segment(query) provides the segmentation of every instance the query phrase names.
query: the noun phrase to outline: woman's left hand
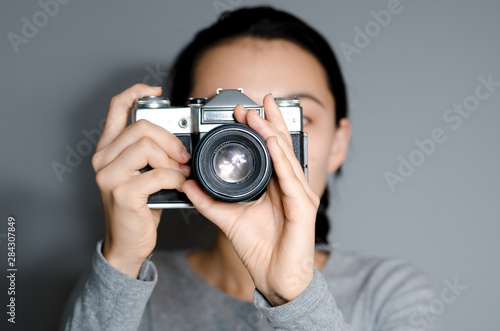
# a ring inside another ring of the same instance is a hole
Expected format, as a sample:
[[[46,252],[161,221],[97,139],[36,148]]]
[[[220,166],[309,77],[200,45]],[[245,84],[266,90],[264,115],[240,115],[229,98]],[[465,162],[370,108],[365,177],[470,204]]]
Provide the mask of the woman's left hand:
[[[214,200],[205,193],[193,179],[185,182],[182,188],[198,211],[219,227],[230,241],[239,257],[249,272],[258,290],[275,306],[283,304],[296,298],[306,289],[312,280],[314,272],[315,236],[315,222],[319,199],[307,181],[302,168],[295,156],[290,135],[279,108],[270,94],[264,98],[266,119],[261,118],[255,111],[248,111],[239,104],[235,109],[235,117],[238,122],[248,125],[259,133],[265,140],[271,156],[275,173],[269,183],[266,191],[258,200],[245,203],[227,203]]]

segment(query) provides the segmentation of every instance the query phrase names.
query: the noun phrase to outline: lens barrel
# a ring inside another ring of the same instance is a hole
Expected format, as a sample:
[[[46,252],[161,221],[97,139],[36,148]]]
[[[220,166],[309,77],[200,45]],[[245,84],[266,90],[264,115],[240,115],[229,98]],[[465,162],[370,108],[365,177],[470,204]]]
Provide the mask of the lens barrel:
[[[220,125],[208,132],[197,145],[193,155],[192,167],[195,178],[203,189],[211,196],[219,200],[230,202],[239,202],[255,200],[264,192],[271,177],[273,171],[271,158],[264,139],[255,131],[246,125],[236,123]]]

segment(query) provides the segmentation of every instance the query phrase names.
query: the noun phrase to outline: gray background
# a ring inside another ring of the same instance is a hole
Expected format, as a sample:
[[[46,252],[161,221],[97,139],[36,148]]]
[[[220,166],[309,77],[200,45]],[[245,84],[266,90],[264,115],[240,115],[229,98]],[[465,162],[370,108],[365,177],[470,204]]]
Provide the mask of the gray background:
[[[493,1],[419,1],[401,0],[401,12],[392,16],[389,25],[372,31],[369,44],[348,58],[341,53],[341,42],[355,45],[355,27],[363,28],[375,20],[370,11],[386,9],[390,1],[271,1],[274,6],[296,13],[324,34],[337,52],[348,84],[353,135],[343,175],[333,183],[332,241],[338,248],[389,256],[401,256],[424,269],[432,277],[439,292],[446,287],[446,280],[468,286],[453,301],[436,305],[447,330],[492,330],[496,324],[500,299],[498,274],[500,195],[499,156],[500,91],[496,90],[455,130],[443,118],[445,111],[474,93],[480,75],[500,81],[499,59],[500,3]],[[59,180],[52,167],[53,162],[66,163],[67,150],[95,146],[82,132],[97,130],[111,97],[134,83],[146,81],[154,85],[163,84],[163,78],[150,74],[156,70],[167,73],[169,62],[198,29],[214,21],[220,8],[263,3],[248,0],[183,1],[72,1],[59,7],[58,12],[43,23],[42,7],[36,2],[5,1],[0,5],[1,103],[0,223],[1,275],[5,275],[7,218],[14,215],[17,223],[17,329],[54,329],[72,284],[87,266],[96,241],[104,234],[99,196],[90,163],[91,155],[85,155]],[[159,246],[165,248],[186,247],[208,243],[212,227],[194,215],[171,210],[160,226]],[[417,148],[413,140],[429,138],[435,128],[441,128],[448,137],[392,192],[384,176],[385,171],[397,172],[400,156],[407,158]],[[22,36],[23,16],[32,22],[34,14],[41,27],[16,53],[7,36],[11,32]],[[0,276],[0,307],[7,303],[5,276]],[[2,308],[0,325],[5,323],[6,315]]]

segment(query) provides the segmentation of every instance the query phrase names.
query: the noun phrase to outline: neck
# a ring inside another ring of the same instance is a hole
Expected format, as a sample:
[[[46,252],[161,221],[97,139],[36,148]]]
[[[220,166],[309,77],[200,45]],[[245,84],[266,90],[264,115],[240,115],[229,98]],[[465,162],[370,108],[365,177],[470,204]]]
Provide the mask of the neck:
[[[252,302],[255,285],[249,273],[237,255],[227,237],[218,228],[214,245],[210,248],[198,251],[191,254],[187,257],[188,262],[193,269],[204,279],[213,286],[231,296],[243,301]],[[322,252],[316,251],[315,258],[315,264],[318,269],[322,269],[328,259],[328,254]]]
[[[227,237],[217,228],[215,244],[210,248],[196,252],[188,256],[188,261],[192,268],[210,284],[229,295],[244,301],[253,301],[253,293],[255,286],[250,275],[237,255]]]

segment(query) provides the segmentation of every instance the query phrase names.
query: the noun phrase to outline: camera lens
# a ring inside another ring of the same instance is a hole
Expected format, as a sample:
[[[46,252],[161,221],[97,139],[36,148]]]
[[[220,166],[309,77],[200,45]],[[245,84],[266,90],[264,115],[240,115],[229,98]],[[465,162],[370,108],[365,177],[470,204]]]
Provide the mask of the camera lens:
[[[254,166],[253,157],[252,158],[253,153],[246,147],[239,143],[228,143],[226,144],[222,144],[216,151],[213,160],[213,165],[215,172],[220,179],[229,183],[237,183],[245,181],[253,171]]]
[[[237,124],[224,124],[217,127],[205,134],[197,145],[193,155],[193,175],[203,189],[210,195],[219,200],[230,202],[239,202],[255,200],[265,191],[273,170],[270,155],[264,140],[257,132],[245,125],[236,123]]]

